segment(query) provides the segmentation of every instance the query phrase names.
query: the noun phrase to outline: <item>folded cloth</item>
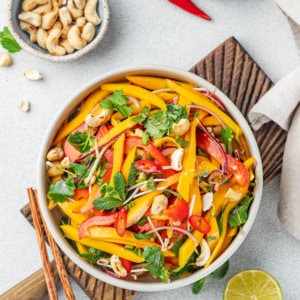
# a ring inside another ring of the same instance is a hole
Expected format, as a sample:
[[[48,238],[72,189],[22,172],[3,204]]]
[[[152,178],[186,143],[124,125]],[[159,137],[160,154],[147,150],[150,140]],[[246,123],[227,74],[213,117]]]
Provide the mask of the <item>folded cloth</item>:
[[[283,158],[278,209],[278,216],[283,226],[291,235],[300,240],[300,161],[299,157],[300,141],[300,66],[279,81],[253,106],[248,115],[249,120],[254,130],[259,129],[263,124],[272,120],[285,130],[288,131]],[[296,44],[300,53],[300,0],[273,0],[286,16],[293,32]]]

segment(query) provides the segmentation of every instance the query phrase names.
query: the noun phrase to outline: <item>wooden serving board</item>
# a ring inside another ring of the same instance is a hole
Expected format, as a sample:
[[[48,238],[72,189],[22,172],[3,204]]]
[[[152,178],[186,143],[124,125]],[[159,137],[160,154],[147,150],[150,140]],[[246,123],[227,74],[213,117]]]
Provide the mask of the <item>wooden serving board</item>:
[[[210,53],[191,68],[190,72],[197,74],[212,83],[229,97],[236,105],[240,109],[245,117],[253,105],[272,87],[273,83],[234,37],[231,37],[226,40]],[[263,165],[265,185],[280,173],[282,164],[282,160],[286,136],[286,132],[273,122],[269,122],[258,131],[254,132],[261,154]],[[67,256],[63,254],[63,259],[68,272],[78,283],[91,299],[104,300],[128,300],[133,299],[137,292],[121,289],[102,282],[89,275],[72,262]],[[29,205],[27,205],[20,210],[28,221],[32,222]]]

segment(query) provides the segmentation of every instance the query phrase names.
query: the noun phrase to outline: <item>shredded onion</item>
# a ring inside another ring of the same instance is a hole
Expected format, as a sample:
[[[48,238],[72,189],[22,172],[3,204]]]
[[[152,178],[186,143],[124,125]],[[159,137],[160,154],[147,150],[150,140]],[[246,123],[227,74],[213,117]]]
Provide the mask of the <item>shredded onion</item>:
[[[221,109],[225,111],[226,109],[225,105],[223,103],[217,96],[206,89],[204,88],[194,88],[194,90],[199,91],[210,99],[218,105]]]
[[[129,95],[126,96],[128,100],[129,99],[138,109],[140,106],[140,104],[139,101],[137,100],[138,99],[132,96],[127,96]]]
[[[173,91],[169,88],[163,88],[161,89],[153,90],[152,93],[157,93],[166,92]]]

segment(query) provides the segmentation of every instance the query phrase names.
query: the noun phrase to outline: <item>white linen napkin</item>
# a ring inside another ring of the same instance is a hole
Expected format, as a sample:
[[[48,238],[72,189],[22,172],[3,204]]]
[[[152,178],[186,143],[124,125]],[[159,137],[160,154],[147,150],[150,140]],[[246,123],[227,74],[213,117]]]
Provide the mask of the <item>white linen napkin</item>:
[[[272,120],[288,132],[283,158],[278,209],[278,216],[283,226],[291,235],[300,240],[300,146],[300,67],[299,67],[280,80],[253,106],[248,115],[249,120],[254,130],[259,129],[263,124]],[[300,0],[273,0],[286,16],[294,35],[296,45],[300,54]]]

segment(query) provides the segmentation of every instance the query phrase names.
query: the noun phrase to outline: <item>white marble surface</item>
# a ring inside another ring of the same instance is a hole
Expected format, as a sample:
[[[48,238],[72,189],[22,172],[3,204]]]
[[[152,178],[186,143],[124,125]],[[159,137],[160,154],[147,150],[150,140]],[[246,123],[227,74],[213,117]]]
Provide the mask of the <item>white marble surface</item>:
[[[101,73],[124,66],[142,64],[161,64],[188,69],[230,36],[235,36],[271,79],[275,82],[298,66],[300,62],[289,27],[284,17],[271,0],[193,0],[198,4],[214,19],[210,23],[184,12],[164,0],[110,0],[111,19],[106,36],[100,45],[89,55],[75,62],[66,64],[58,64],[41,60],[23,51],[13,55],[14,64],[8,68],[0,68],[0,138],[1,176],[0,193],[1,197],[0,222],[0,295],[41,267],[41,263],[35,234],[32,228],[20,213],[20,208],[27,204],[26,187],[36,187],[37,158],[43,136],[52,118],[63,102],[79,88]],[[213,299],[221,299],[224,286],[228,279],[237,271],[247,268],[262,268],[274,275],[279,281],[283,289],[285,299],[299,299],[300,289],[300,243],[283,230],[277,218],[277,203],[279,195],[279,176],[264,189],[261,207],[252,231],[243,244],[230,261],[231,267],[226,277],[221,280],[207,278],[201,295],[192,295],[191,286],[164,293],[139,293],[135,300],[158,299]],[[45,78],[38,82],[27,81],[22,75],[27,68],[37,68]],[[32,108],[28,114],[17,110],[17,103],[22,100],[30,100]],[[6,25],[5,7],[7,1],[1,0],[0,28]],[[73,284],[78,299],[88,299],[77,285]],[[64,294],[60,290],[60,299],[64,299]]]

